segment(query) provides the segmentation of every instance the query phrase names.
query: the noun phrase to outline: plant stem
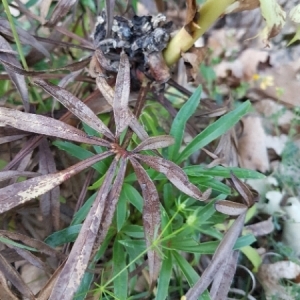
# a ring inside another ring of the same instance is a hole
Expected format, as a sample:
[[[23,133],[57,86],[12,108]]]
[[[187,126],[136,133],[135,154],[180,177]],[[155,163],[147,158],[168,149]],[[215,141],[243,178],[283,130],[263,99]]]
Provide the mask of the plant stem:
[[[13,21],[12,15],[11,15],[7,0],[3,0],[3,3],[5,11],[7,15],[8,20],[10,24],[14,39],[15,40],[19,55],[23,65],[24,69],[28,71],[29,70],[28,67],[27,63],[25,59],[19,38],[15,25]]]
[[[185,52],[192,47],[196,40],[204,34],[212,25],[224,12],[228,6],[232,4],[236,0],[207,0],[201,7],[198,11],[199,16],[197,22],[195,22],[200,28],[195,28],[194,32],[188,33],[184,26],[170,41],[168,45],[163,54],[165,60],[167,65],[170,66],[174,64],[180,57],[182,52]]]

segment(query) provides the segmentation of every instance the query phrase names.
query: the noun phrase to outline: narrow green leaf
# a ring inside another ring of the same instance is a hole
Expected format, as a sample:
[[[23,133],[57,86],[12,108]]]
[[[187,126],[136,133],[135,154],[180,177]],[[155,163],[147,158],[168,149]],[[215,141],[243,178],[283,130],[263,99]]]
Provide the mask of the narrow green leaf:
[[[131,185],[127,183],[124,183],[122,189],[122,190],[124,197],[125,198],[134,206],[138,209],[138,211],[142,212],[143,206],[143,199],[139,192]]]
[[[117,204],[117,214],[116,212],[117,227],[118,233],[124,225],[125,222],[127,217],[127,199],[125,195],[124,196],[123,187]]]
[[[80,231],[82,225],[80,224],[76,225],[70,226],[62,230],[56,232],[52,234],[45,239],[45,243],[52,247],[56,247],[62,245],[66,243],[75,241]]]
[[[169,293],[168,294],[169,285],[171,277],[172,269],[172,258],[171,251],[166,251],[164,254],[164,259],[162,263],[162,264],[158,281],[158,284],[156,296],[155,300],[162,300],[166,299]]]
[[[93,156],[95,154],[85,149],[84,148],[70,142],[62,141],[54,141],[53,144],[60,149],[67,152],[68,154],[81,160],[83,160]],[[101,161],[100,161],[95,164],[92,167],[101,174],[104,174],[107,169],[106,165]]]
[[[117,275],[113,282],[114,286],[114,293],[116,298],[122,300],[126,300],[127,298],[128,276],[128,271],[127,269],[123,270],[126,266],[126,253],[123,247],[119,242],[117,238],[114,243],[113,250],[113,273],[115,277]]]
[[[213,123],[204,129],[201,133],[196,136],[190,144],[184,149],[176,160],[177,163],[180,163],[185,160],[191,155],[195,152],[204,147],[212,141],[219,137],[229,130],[233,126],[246,114],[250,111],[251,105],[249,101],[245,102],[232,111],[223,116]]]
[[[174,145],[170,146],[169,148],[168,155],[168,159],[172,161],[178,157],[180,146],[181,146],[185,128],[186,124],[188,120],[193,114],[197,108],[200,102],[200,99],[202,91],[202,87],[200,86],[199,86],[188,100],[182,107],[177,114],[172,124],[170,132],[170,135],[174,137],[175,141]]]
[[[194,285],[199,279],[200,278],[196,271],[194,269],[186,259],[176,251],[173,251],[171,252],[179,267],[182,272],[187,280],[190,286]]]
[[[38,250],[32,247],[27,246],[19,243],[17,242],[15,242],[10,239],[4,237],[0,237],[0,242],[6,244],[19,248],[28,250],[29,251],[38,251]]]
[[[96,197],[96,194],[98,193],[94,193],[84,204],[75,214],[71,223],[71,225],[74,225],[82,223],[82,222],[86,217]]]
[[[265,178],[265,175],[256,171],[235,167],[229,167],[217,166],[209,169],[201,166],[189,166],[184,168],[185,173],[189,176],[216,176],[226,178],[230,178],[230,173],[233,172],[233,174],[237,177],[241,179],[261,179]]]
[[[144,238],[144,230],[142,226],[132,224],[128,224],[130,225],[127,225],[122,228],[122,232],[131,237],[136,238]]]

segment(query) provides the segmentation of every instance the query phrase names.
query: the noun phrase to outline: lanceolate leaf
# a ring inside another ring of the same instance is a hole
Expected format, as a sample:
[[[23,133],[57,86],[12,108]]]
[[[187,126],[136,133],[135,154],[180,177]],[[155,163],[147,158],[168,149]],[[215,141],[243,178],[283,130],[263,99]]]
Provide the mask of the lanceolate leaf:
[[[223,116],[213,123],[205,128],[202,132],[195,137],[191,143],[187,145],[187,146],[181,153],[176,161],[178,164],[185,160],[196,151],[204,147],[211,142],[222,135],[239,121],[244,115],[250,111],[251,105],[249,101],[242,104],[234,110],[230,112]]]
[[[113,108],[116,126],[116,136],[119,136],[121,132],[125,130],[125,129],[129,124],[133,115],[128,113],[129,108],[128,107],[128,103],[130,91],[130,67],[128,58],[124,51],[122,52],[120,58],[119,69],[117,77],[116,82],[115,92],[113,102]]]
[[[140,143],[133,151],[134,152],[138,152],[144,150],[150,150],[162,148],[167,147],[172,144],[174,143],[174,138],[168,135],[162,135],[160,136],[150,137]]]
[[[54,9],[50,20],[49,21],[49,25],[52,26],[56,25],[56,23],[68,13],[75,4],[78,1],[76,0],[62,0],[58,2],[57,3]]]
[[[22,112],[12,109],[1,107],[0,110],[0,124],[12,126],[12,127],[23,130],[44,135],[53,136],[82,143],[92,144],[97,145],[109,147],[110,143],[102,139],[95,137],[89,137],[82,131],[69,125],[55,119],[39,115],[26,113]]]
[[[17,89],[20,94],[22,98],[24,107],[26,112],[29,112],[29,97],[27,88],[24,76],[17,74],[14,72],[9,68],[8,68],[4,65],[6,71]],[[21,65],[20,63],[13,54],[6,53],[0,52],[0,58],[20,67],[21,69]],[[8,42],[0,35],[0,47],[3,52],[4,49],[8,50],[12,50],[12,49]]]
[[[99,132],[111,139],[114,140],[114,136],[101,120],[94,114],[92,110],[79,99],[72,94],[68,91],[60,87],[47,82],[41,79],[34,79],[33,82],[42,88],[48,93],[64,105],[65,107],[82,121],[98,132]]]
[[[160,231],[161,218],[160,215],[160,205],[158,193],[155,186],[153,182],[138,161],[131,157],[130,160],[134,168],[139,184],[141,188],[144,200],[143,215],[143,220],[146,242],[148,250],[149,273],[151,284],[157,280],[161,264],[161,260],[158,254],[155,250],[151,248],[155,239],[158,235]]]
[[[0,254],[0,267],[1,271],[10,282],[18,289],[22,296],[23,296],[29,299],[34,300],[35,298],[32,292],[25,283],[18,272],[6,261],[4,257]]]
[[[103,241],[107,235],[107,233],[112,222],[114,214],[118,201],[123,184],[127,163],[127,159],[121,159],[120,167],[111,190],[106,200],[105,204],[105,208],[102,221],[101,224],[101,229],[99,237],[95,243],[94,247],[95,251],[98,251],[100,245]]]
[[[233,247],[236,241],[242,230],[246,214],[244,213],[238,217],[234,222],[228,231],[219,245],[213,257],[211,262],[207,268],[206,268],[198,282],[190,289],[186,295],[186,298],[190,300],[197,300],[200,295],[205,291],[213,280],[216,274],[225,262],[228,255],[231,255]]]
[[[38,174],[40,173],[26,171],[10,170],[6,171],[4,171],[0,172],[0,182],[5,180],[14,178],[15,177],[21,177],[19,176],[26,177],[35,177],[41,174]]]
[[[77,163],[76,165],[72,166],[65,170],[58,172],[54,174],[45,175],[14,184],[1,189],[0,190],[0,214],[16,206],[24,203],[47,192],[60,184],[76,174],[89,167],[98,161],[106,158],[112,155],[114,153],[108,151],[97,155],[96,155],[84,161]]]
[[[244,204],[230,201],[225,200],[221,200],[215,203],[215,208],[218,212],[232,216],[237,216],[247,211],[248,207]]]
[[[181,146],[185,128],[186,124],[188,120],[193,114],[198,106],[200,102],[200,97],[202,92],[202,88],[203,87],[199,86],[188,100],[182,107],[177,114],[173,121],[172,126],[169,134],[175,138],[175,144],[169,148],[169,159],[172,160],[178,156],[179,150]]]
[[[159,157],[151,156],[147,156],[139,154],[136,154],[133,156],[142,161],[152,168],[159,172],[164,174],[177,188],[189,196],[196,199],[200,201],[205,200],[200,190],[188,180],[188,178],[181,168],[174,163],[165,159]]]
[[[86,219],[83,224],[78,237],[74,244],[71,252],[62,271],[59,276],[56,282],[50,297],[49,300],[71,300],[79,286],[88,264],[99,228],[101,221],[103,218],[103,213],[106,199],[109,193],[114,174],[117,166],[117,161],[114,159],[106,174],[104,182],[99,190],[94,203]]]

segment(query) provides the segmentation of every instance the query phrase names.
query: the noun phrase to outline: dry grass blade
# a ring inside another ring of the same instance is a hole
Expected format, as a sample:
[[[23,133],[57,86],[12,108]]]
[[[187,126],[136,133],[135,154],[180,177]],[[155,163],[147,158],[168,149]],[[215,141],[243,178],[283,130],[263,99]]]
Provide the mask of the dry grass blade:
[[[134,152],[138,152],[144,150],[150,150],[162,148],[167,147],[173,144],[174,142],[174,138],[168,135],[162,135],[160,136],[154,137],[150,137],[140,143],[133,151]]]
[[[114,136],[101,120],[97,117],[89,107],[85,105],[82,101],[66,90],[60,87],[46,82],[46,81],[40,79],[36,79],[32,82],[41,87],[48,93],[60,102],[70,111],[82,121],[84,122],[92,128],[108,137],[114,141]]]
[[[24,134],[20,135],[15,135],[3,137],[0,137],[0,144],[10,143],[10,142],[22,139],[23,138],[26,136],[28,136],[28,134]]]
[[[120,58],[119,69],[116,81],[115,92],[113,102],[113,108],[116,126],[116,136],[118,137],[126,128],[129,124],[131,120],[128,110],[129,110],[128,105],[130,90],[130,66],[128,58],[124,51],[122,52]]]
[[[1,270],[4,274],[7,279],[8,280],[16,287],[21,294],[23,296],[29,299],[34,300],[35,298],[32,292],[25,283],[18,272],[6,261],[4,257],[0,254],[0,268]]]
[[[54,174],[45,175],[34,178],[21,182],[16,183],[12,185],[0,189],[0,213],[7,211],[36,197],[42,195],[60,184],[76,174],[89,167],[95,163],[112,155],[114,153],[108,151],[92,157],[76,164],[77,165],[72,166],[65,170],[58,172]]]
[[[248,186],[244,183],[231,172],[230,178],[231,176],[231,182],[233,186],[236,190],[242,197],[248,207],[251,207],[254,203],[254,197],[251,191]]]
[[[56,299],[65,300],[72,299],[80,283],[88,264],[99,229],[105,205],[105,202],[110,190],[112,181],[116,170],[117,163],[116,159],[114,159],[107,172],[103,183],[97,194],[96,198],[92,207],[90,210],[88,215],[82,226],[82,227],[64,267],[57,280],[54,287],[49,300],[58,300]]]
[[[62,19],[72,8],[75,4],[76,4],[77,0],[60,0],[56,5],[54,9],[51,17],[47,25],[52,26],[57,25],[55,24]]]
[[[34,172],[22,171],[14,170],[10,170],[8,171],[1,171],[0,174],[0,182],[5,180],[14,178],[15,177],[35,177],[41,175],[38,173]]]
[[[53,275],[51,277],[46,284],[38,294],[36,299],[39,300],[48,300],[53,289],[53,287],[57,279],[63,268],[65,264],[65,260],[55,271]]]
[[[121,159],[121,161],[119,169],[116,177],[114,181],[114,183],[108,196],[106,202],[100,229],[99,234],[95,243],[94,248],[93,255],[98,251],[101,244],[105,238],[109,229],[110,224],[111,225],[116,207],[120,194],[123,184],[127,163],[127,159]]]
[[[48,235],[54,230],[60,230],[59,222],[60,224],[60,203],[59,199],[60,195],[60,188],[57,186],[48,192],[42,195],[39,202],[41,211],[44,221],[48,223],[46,230],[46,234]],[[39,172],[43,175],[52,174],[56,172],[56,166],[55,161],[48,144],[48,141],[44,138],[42,142],[40,143],[39,148]]]
[[[115,0],[105,0],[106,6],[105,5],[106,16],[107,22],[106,20],[107,25],[106,30],[106,36],[104,37],[108,38],[110,35],[111,30],[113,22],[114,14]]]
[[[189,181],[187,176],[181,168],[174,163],[165,159],[159,157],[151,156],[147,156],[139,154],[134,154],[134,157],[142,161],[152,168],[159,172],[164,174],[173,184],[175,186],[181,191],[187,195],[191,197],[201,201],[205,200],[201,191],[194,185]]]
[[[235,272],[239,254],[239,251],[236,250],[231,253],[226,260],[226,261],[220,269],[218,273],[216,275],[213,282],[210,292],[211,299],[216,300],[221,300],[225,299],[227,295],[231,285]]]
[[[34,239],[22,234],[16,233],[10,231],[0,230],[0,236],[3,237],[13,240],[18,241],[22,241],[22,243],[28,246],[36,249],[41,253],[47,254],[48,255],[52,257],[55,257],[59,259],[64,259],[64,255],[49,246],[43,242],[36,239]]]
[[[149,270],[150,280],[151,286],[157,279],[159,274],[161,263],[161,259],[157,252],[153,247],[153,243],[158,244],[154,241],[157,238],[160,231],[161,218],[160,213],[160,205],[158,193],[155,186],[153,182],[148,175],[141,165],[133,158],[129,158],[134,168],[139,184],[141,188],[144,200],[143,213],[143,221],[146,243],[148,250],[148,256]]]
[[[82,143],[93,144],[108,147],[110,146],[110,143],[102,139],[95,137],[89,137],[82,131],[60,121],[47,117],[39,115],[20,112],[13,109],[5,108],[0,106],[0,124],[4,125],[8,125],[18,129],[40,134],[44,135],[53,136]]]
[[[20,40],[22,44],[30,45],[30,46],[35,48],[45,56],[50,59],[50,54],[47,49],[30,34],[25,30],[20,28],[16,28]],[[1,17],[0,18],[0,32],[13,38],[13,35],[11,31],[9,22],[5,19]]]
[[[214,278],[214,277],[224,263],[224,261],[229,254],[230,256],[234,245],[242,230],[246,214],[244,213],[237,218],[232,225],[220,243],[213,257],[211,262],[207,268],[206,268],[198,282],[190,289],[186,295],[186,299],[191,300],[197,300],[200,295],[206,290]]]
[[[246,212],[248,208],[245,204],[235,202],[226,200],[221,200],[215,203],[215,208],[218,212],[232,216],[237,216],[241,214]]]
[[[5,69],[21,96],[26,113],[27,112],[29,112],[30,108],[28,91],[25,80],[24,76],[17,74],[14,72],[9,68],[8,68],[4,65]],[[22,67],[18,60],[16,58],[14,54],[12,54],[1,52],[4,50],[12,50],[9,43],[0,35],[0,48],[1,50],[0,55],[0,59],[8,62],[15,65],[19,66],[20,68]]]
[[[18,300],[18,299],[12,292],[9,287],[6,279],[3,273],[0,270],[0,299],[9,300]]]

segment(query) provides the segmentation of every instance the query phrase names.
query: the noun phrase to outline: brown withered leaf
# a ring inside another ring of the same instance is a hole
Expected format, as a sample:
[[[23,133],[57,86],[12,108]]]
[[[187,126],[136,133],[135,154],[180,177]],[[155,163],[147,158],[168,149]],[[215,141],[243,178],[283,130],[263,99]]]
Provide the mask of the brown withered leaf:
[[[43,242],[38,240],[19,233],[4,230],[0,230],[0,236],[3,237],[20,242],[20,240],[23,244],[36,249],[41,253],[43,253],[52,257],[55,257],[59,259],[64,259],[64,255],[56,250],[50,247],[50,246]]]
[[[273,217],[269,217],[267,220],[263,221],[253,224],[244,227],[249,232],[250,232],[255,236],[264,236],[269,234],[273,232],[275,228],[272,218]]]
[[[228,255],[231,255],[233,247],[242,230],[244,223],[246,214],[244,212],[236,219],[228,231],[224,236],[217,249],[216,250],[211,262],[208,267],[204,271],[201,277],[195,285],[190,289],[186,295],[186,299],[193,300],[197,300],[200,295],[204,292],[213,280],[216,274],[223,265]]]
[[[104,211],[105,202],[110,190],[112,181],[116,170],[117,160],[114,159],[109,168],[106,174],[106,176],[101,187],[98,192],[94,203],[87,216],[83,224],[79,234],[74,244],[70,254],[63,269],[59,275],[51,293],[49,300],[54,300],[58,299],[65,300],[73,299],[73,296],[78,288],[88,264],[98,232]]]
[[[60,189],[58,185],[45,194],[41,195],[39,203],[42,215],[45,223],[46,221],[48,225],[45,230],[46,235],[48,235],[54,230],[58,231],[60,228],[59,224],[60,222],[60,203],[59,199],[60,195]],[[56,164],[48,144],[48,141],[44,138],[41,142],[39,146],[39,172],[43,175],[51,174],[56,172]]]
[[[24,134],[20,135],[16,135],[3,137],[0,137],[0,144],[11,143],[9,142],[15,141],[21,139],[26,136],[28,136],[28,134]]]
[[[12,185],[0,189],[0,213],[2,213],[9,210],[34,198],[44,194],[76,174],[89,167],[95,163],[112,155],[114,153],[107,151],[92,157],[76,164],[62,171],[52,174],[45,175],[34,178],[21,182],[16,183]]]
[[[37,85],[41,87],[66,107],[70,111],[82,121],[84,122],[92,128],[108,137],[114,141],[114,136],[102,121],[95,115],[91,109],[87,106],[78,98],[71,93],[64,89],[55,85],[48,83],[43,80],[39,79],[35,79],[33,82]]]
[[[0,268],[3,273],[8,280],[17,288],[22,295],[29,299],[34,300],[35,298],[32,292],[25,283],[18,272],[6,261],[4,257],[0,254]]]
[[[162,158],[153,156],[138,154],[134,154],[133,156],[138,159],[145,163],[152,168],[159,172],[164,174],[172,183],[175,186],[181,191],[191,197],[201,201],[205,200],[201,191],[194,185],[189,181],[187,176],[184,172],[179,166],[172,162]]]
[[[187,32],[191,32],[193,31],[193,27],[197,26],[198,8],[196,0],[186,0],[187,9],[185,23],[185,28],[189,31]]]
[[[105,0],[106,6],[105,4],[106,20],[106,36],[104,37],[108,38],[110,36],[111,30],[113,23],[114,14],[115,0]]]
[[[249,187],[233,174],[233,172],[230,173],[231,180],[229,180],[232,185],[241,196],[246,204],[249,208],[254,205],[255,200],[254,196]]]
[[[204,59],[206,55],[207,51],[207,47],[192,47],[186,52],[181,53],[181,57],[182,57],[186,68],[187,78],[187,82],[194,82],[196,79],[198,75],[199,71],[199,66]]]
[[[157,280],[159,274],[161,263],[161,259],[156,250],[151,247],[160,232],[161,221],[160,212],[160,205],[158,193],[155,186],[153,182],[148,175],[141,165],[134,158],[130,158],[131,163],[134,168],[139,184],[141,188],[144,200],[143,213],[143,223],[146,241],[148,258],[149,268],[150,281],[151,285]]]
[[[25,30],[21,28],[16,28],[18,35],[19,38],[22,44],[28,45],[35,48],[37,50],[42,53],[45,57],[50,58],[50,54],[47,49],[30,34]],[[0,32],[5,35],[7,35],[13,38],[13,36],[9,22],[4,18],[0,17]]]
[[[101,219],[101,224],[100,229],[98,234],[93,248],[93,252],[92,257],[99,249],[100,245],[103,241],[107,235],[107,233],[112,222],[114,214],[123,184],[127,163],[127,159],[121,159],[121,161],[119,169],[110,192],[109,193],[105,203],[105,207],[102,220]]]
[[[0,124],[4,125],[8,125],[18,129],[25,130],[27,131],[44,135],[53,136],[82,143],[92,144],[109,147],[110,143],[100,138],[87,136],[84,132],[80,130],[62,122],[51,118],[39,115],[21,112],[14,109],[4,108],[6,107],[0,107]]]
[[[242,11],[248,10],[252,10],[260,6],[260,1],[258,0],[237,0],[226,9],[225,14],[241,12]]]
[[[145,54],[149,68],[150,73],[156,82],[160,84],[166,83],[170,78],[171,76],[169,68],[166,64],[162,54],[161,52],[153,52],[149,54]]]
[[[39,292],[37,295],[37,300],[48,300],[53,289],[53,287],[56,281],[64,266],[66,261],[64,261],[55,271],[46,284]]]
[[[56,5],[53,11],[50,19],[47,23],[47,25],[52,26],[56,25],[57,23],[57,22],[61,21],[61,20],[72,8],[76,4],[77,0],[60,0]]]
[[[0,174],[0,181],[2,181],[16,177],[35,177],[40,175],[39,173],[26,171],[13,170],[9,170],[7,171],[1,171]]]
[[[215,203],[215,208],[218,212],[232,216],[237,216],[241,214],[246,212],[248,208],[245,204],[234,202],[226,200],[220,200]]]
[[[129,111],[128,105],[130,90],[130,66],[128,58],[123,50],[120,57],[119,69],[116,81],[114,97],[113,102],[113,106],[114,118],[116,126],[116,137],[118,137],[126,128],[129,124],[131,120],[132,114],[131,115],[127,112]]]
[[[24,76],[17,74],[10,69],[8,68],[4,65],[4,67],[16,88],[20,94],[23,102],[24,108],[26,112],[29,112],[30,108],[28,91]],[[16,58],[14,54],[9,54],[8,52],[4,53],[3,50],[12,50],[12,49],[9,43],[0,35],[0,48],[1,50],[0,55],[0,59],[11,63],[20,67],[21,69],[21,65],[19,62]]]
[[[7,300],[18,300],[18,299],[12,292],[9,287],[7,283],[7,280],[2,272],[0,270],[0,299]]]
[[[231,253],[226,259],[226,261],[217,273],[213,281],[212,286],[210,290],[210,295],[211,299],[218,300],[223,300],[226,295],[228,294],[236,269],[239,253],[240,252],[236,250]]]
[[[98,48],[94,53],[94,58],[98,59],[97,60],[97,61],[101,67],[102,68],[105,70],[113,72],[117,72],[117,69],[111,64],[110,60],[108,60],[100,48]],[[93,63],[91,63],[91,71],[92,69]]]
[[[167,147],[173,144],[174,143],[174,139],[172,136],[166,135],[160,135],[162,136],[150,137],[140,143],[132,152],[136,152],[134,153],[144,150],[150,150],[162,148]]]

